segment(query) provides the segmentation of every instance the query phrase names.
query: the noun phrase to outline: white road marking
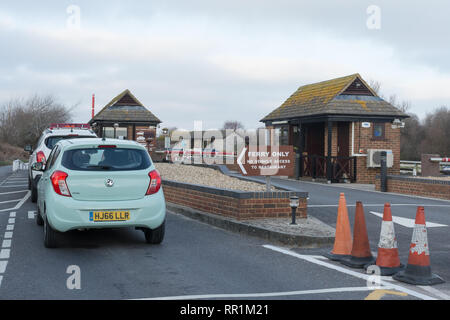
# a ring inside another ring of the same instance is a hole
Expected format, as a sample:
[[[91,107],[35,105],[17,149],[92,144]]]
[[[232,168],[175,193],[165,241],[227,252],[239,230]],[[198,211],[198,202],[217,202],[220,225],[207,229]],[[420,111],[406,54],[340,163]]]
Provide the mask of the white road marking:
[[[0,204],[4,204],[9,203],[18,202],[22,200],[22,198],[18,199],[5,201],[0,202]]]
[[[5,240],[7,239],[3,240],[2,244],[2,248],[10,248],[11,246],[11,240]]]
[[[437,296],[446,300],[450,300],[450,296],[430,286],[417,286]]]
[[[5,273],[6,269],[6,267],[8,262],[7,260],[5,261],[0,261],[0,274],[1,274]]]
[[[0,186],[1,188],[5,188],[20,187],[26,187],[29,185],[24,184],[22,185],[2,185]]]
[[[450,205],[439,205],[429,204],[431,205],[423,204],[394,204],[390,203],[391,207],[396,206],[411,206],[415,207],[419,206],[430,207],[449,207],[450,209]],[[329,205],[308,205],[308,207],[336,207],[336,208],[340,205],[336,204],[331,204]],[[364,207],[384,207],[384,204],[363,204]],[[356,204],[347,204],[347,207],[356,207]]]
[[[10,249],[1,249],[0,252],[0,259],[9,259],[10,255]]]
[[[13,231],[15,222],[16,212],[14,211],[10,212],[8,222],[9,223],[6,228],[7,232],[6,230],[4,234],[4,239],[2,243],[2,248],[0,251],[0,264],[0,274],[4,274],[5,273],[7,264],[10,257],[11,251],[11,244],[13,235]],[[3,276],[0,276],[0,286],[1,288],[1,283],[3,279]],[[23,199],[27,199],[26,195]]]
[[[16,191],[8,192],[0,193],[0,195],[14,194],[19,193],[28,192],[28,190],[19,190],[21,191]]]
[[[28,199],[31,195],[31,193],[29,190],[27,193],[17,205],[13,208],[4,209],[0,210],[0,212],[2,212],[14,210],[18,210]]]
[[[408,228],[414,228],[415,224],[415,219],[405,218],[396,216],[392,216],[392,218],[393,222]],[[430,222],[426,221],[426,225],[428,228],[437,227],[448,227],[448,225]],[[382,218],[383,214],[378,212],[370,211],[370,213]]]
[[[300,259],[340,272],[368,281],[372,280],[373,275],[364,274],[351,270],[345,268],[331,263],[319,260],[307,255],[302,255],[289,250],[271,245],[263,245],[265,248],[294,257]],[[396,284],[390,283],[382,279],[380,279],[379,283],[384,289],[388,288],[403,292],[421,299],[426,300],[437,300],[437,299],[410,289],[401,286]]]
[[[327,289],[307,290],[297,291],[279,292],[259,293],[237,294],[219,294],[191,295],[179,296],[159,297],[153,298],[135,299],[138,300],[182,300],[205,299],[221,299],[244,298],[250,298],[271,297],[284,296],[303,295],[310,294],[333,293],[347,292],[366,291],[372,291],[373,289],[366,287],[345,287],[341,288],[331,288]]]
[[[37,211],[28,211],[28,218],[30,219],[34,219],[35,217],[35,212]]]

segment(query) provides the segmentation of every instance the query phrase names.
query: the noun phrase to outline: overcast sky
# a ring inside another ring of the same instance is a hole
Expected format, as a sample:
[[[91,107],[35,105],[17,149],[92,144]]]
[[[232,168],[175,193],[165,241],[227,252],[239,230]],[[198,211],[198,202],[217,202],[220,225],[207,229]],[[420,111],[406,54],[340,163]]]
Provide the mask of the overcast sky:
[[[400,100],[410,100],[412,111],[422,117],[434,108],[444,105],[450,106],[450,25],[448,21],[450,3],[446,1],[381,1],[349,0],[322,1],[280,0],[224,0],[100,1],[64,0],[16,1],[2,0],[0,4],[0,103],[10,99],[35,94],[54,94],[67,105],[79,104],[74,111],[74,121],[87,122],[90,118],[92,93],[97,97],[96,112],[119,93],[127,88],[163,122],[162,126],[192,129],[194,120],[203,120],[204,129],[221,127],[224,120],[239,119],[248,129],[263,125],[258,121],[279,106],[301,85],[359,72],[366,81],[379,80],[383,96],[397,94]],[[380,10],[380,20],[367,8],[375,4]],[[368,20],[371,27],[378,20],[380,29],[368,28]],[[77,7],[80,19],[77,25]]]

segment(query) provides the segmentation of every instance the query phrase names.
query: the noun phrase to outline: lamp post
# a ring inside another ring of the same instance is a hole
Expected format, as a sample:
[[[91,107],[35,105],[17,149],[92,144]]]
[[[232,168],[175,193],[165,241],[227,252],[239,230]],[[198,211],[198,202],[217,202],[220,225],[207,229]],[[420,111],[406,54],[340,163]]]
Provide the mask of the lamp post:
[[[290,206],[292,210],[292,220],[291,225],[297,225],[296,222],[296,209],[298,208],[299,202],[299,198],[296,196],[291,196],[290,199]]]

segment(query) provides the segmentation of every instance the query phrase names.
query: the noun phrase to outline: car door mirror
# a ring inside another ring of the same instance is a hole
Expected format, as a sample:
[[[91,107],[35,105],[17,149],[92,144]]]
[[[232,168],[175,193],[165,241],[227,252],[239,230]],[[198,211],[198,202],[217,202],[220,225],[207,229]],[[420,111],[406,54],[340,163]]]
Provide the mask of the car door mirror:
[[[24,147],[24,151],[29,152],[31,154],[33,151],[33,149],[31,145],[27,145]]]
[[[44,164],[41,162],[36,162],[32,164],[32,170],[37,171],[44,171]]]

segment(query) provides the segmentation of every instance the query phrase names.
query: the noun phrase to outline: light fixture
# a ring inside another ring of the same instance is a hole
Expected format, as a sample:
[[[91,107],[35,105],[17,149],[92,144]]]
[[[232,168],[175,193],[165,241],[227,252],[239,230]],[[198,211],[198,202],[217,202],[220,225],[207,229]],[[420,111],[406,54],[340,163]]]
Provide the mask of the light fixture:
[[[299,204],[299,197],[297,196],[291,196],[290,199],[290,206],[292,210],[292,220],[291,225],[296,225],[296,209],[298,208]]]

